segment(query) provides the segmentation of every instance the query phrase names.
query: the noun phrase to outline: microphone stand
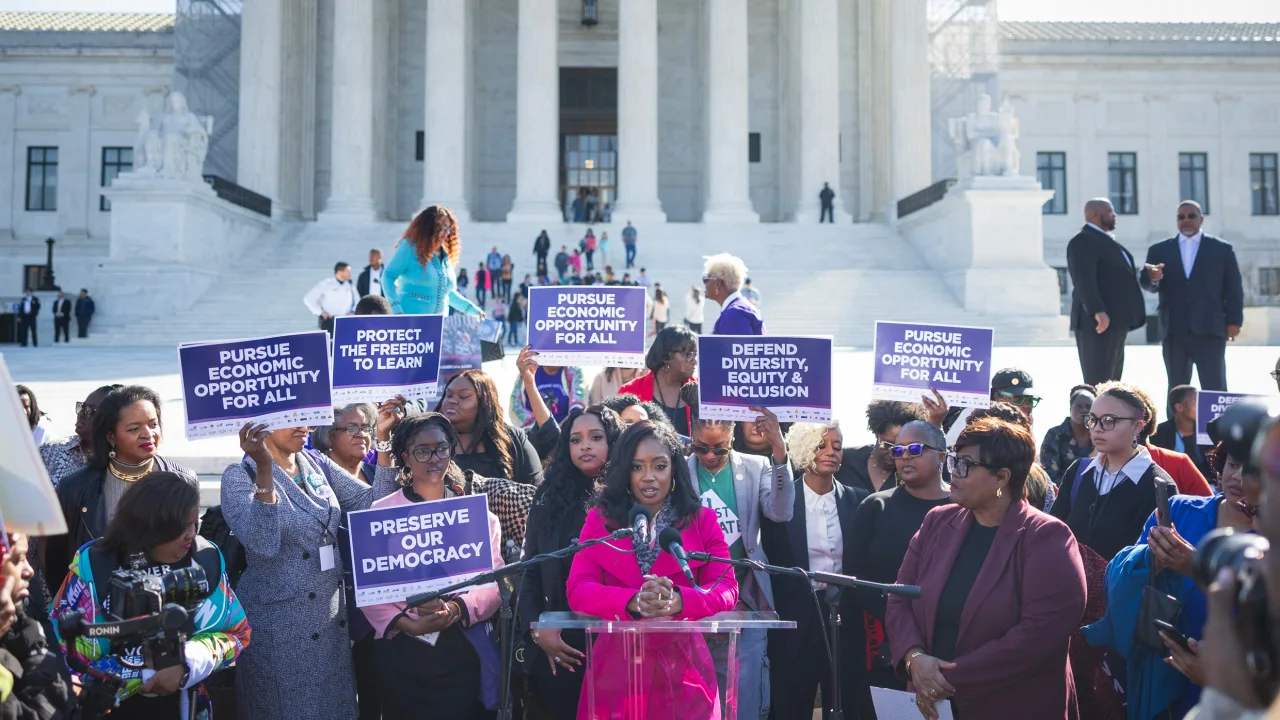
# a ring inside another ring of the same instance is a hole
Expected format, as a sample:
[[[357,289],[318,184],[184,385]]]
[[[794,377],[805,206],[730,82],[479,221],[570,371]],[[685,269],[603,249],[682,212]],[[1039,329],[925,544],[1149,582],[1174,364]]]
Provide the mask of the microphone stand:
[[[827,649],[831,671],[831,692],[829,720],[843,720],[842,691],[840,682],[838,644],[841,621],[839,610],[841,599],[841,588],[860,587],[886,593],[898,594],[911,599],[919,599],[922,590],[917,586],[877,583],[842,574],[811,571],[796,567],[788,568],[750,560],[738,560],[710,555],[704,552],[691,552],[686,555],[692,560],[727,564],[737,568],[756,570],[771,574],[803,578],[808,583],[810,590],[814,594],[815,604],[819,607],[812,582],[826,583],[832,590],[828,603],[828,621],[827,630],[829,634]]]
[[[418,594],[407,598],[406,607],[418,607],[431,601],[471,587],[492,583],[497,583],[501,603],[499,629],[500,680],[498,720],[512,720],[510,697],[512,640],[511,620],[513,616],[513,592],[507,580],[545,562],[566,558],[588,547],[634,536],[634,530],[628,526],[606,536],[570,545],[556,551],[535,556],[523,561],[512,563],[478,575],[468,580],[456,583],[435,591]]]

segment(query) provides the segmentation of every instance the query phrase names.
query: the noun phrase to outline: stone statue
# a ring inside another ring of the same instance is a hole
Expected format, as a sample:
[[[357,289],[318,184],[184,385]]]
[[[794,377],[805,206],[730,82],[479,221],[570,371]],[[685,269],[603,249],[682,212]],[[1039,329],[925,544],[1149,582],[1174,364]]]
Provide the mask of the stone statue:
[[[203,163],[207,153],[212,124],[212,116],[198,116],[189,111],[185,97],[181,92],[173,91],[167,97],[167,111],[158,117],[152,117],[144,108],[137,117],[138,135],[134,149],[134,166],[136,176],[186,180],[203,184],[202,173]]]
[[[1019,168],[1020,156],[1016,143],[1020,130],[1011,103],[1006,99],[1002,104],[999,113],[992,112],[992,99],[989,95],[983,94],[978,97],[977,111],[961,118],[955,118],[949,121],[950,134],[960,155],[958,163],[962,177],[983,176],[1016,176],[1020,174]]]

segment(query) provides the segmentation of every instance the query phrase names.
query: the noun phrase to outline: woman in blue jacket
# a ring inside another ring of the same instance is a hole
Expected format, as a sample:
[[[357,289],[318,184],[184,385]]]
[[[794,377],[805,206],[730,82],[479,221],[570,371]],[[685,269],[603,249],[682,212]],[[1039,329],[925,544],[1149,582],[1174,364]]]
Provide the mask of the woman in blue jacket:
[[[1217,493],[1210,497],[1179,495],[1170,498],[1171,528],[1158,527],[1154,512],[1147,522],[1137,544],[1121,551],[1110,563],[1106,572],[1107,616],[1083,629],[1090,645],[1113,647],[1125,656],[1127,663],[1128,718],[1153,718],[1169,710],[1174,718],[1182,718],[1196,703],[1206,679],[1198,650],[1206,618],[1206,596],[1191,577],[1195,546],[1213,529],[1231,527],[1239,531],[1252,531],[1262,486],[1257,471],[1245,472],[1243,461],[1232,456],[1220,444],[1209,456],[1211,470],[1216,477]],[[1144,589],[1154,571],[1156,588],[1182,602],[1182,609],[1175,624],[1190,641],[1190,650],[1183,650],[1168,636],[1163,640],[1168,652],[1155,652],[1133,639]]]
[[[449,314],[450,309],[468,315],[485,316],[480,309],[457,290],[456,271],[461,253],[456,220],[452,212],[443,206],[433,205],[422,210],[411,222],[396,247],[392,259],[385,269],[383,286],[386,297],[395,314]]]

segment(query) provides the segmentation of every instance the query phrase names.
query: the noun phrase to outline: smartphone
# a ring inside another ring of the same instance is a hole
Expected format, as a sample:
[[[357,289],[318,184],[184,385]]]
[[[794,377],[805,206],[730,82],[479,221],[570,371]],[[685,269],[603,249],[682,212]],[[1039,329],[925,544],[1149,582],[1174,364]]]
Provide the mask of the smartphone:
[[[1169,501],[1169,483],[1157,480],[1155,489],[1156,493],[1156,511],[1158,526],[1166,528],[1171,527],[1171,521]]]
[[[1186,636],[1169,623],[1155,618],[1153,621],[1156,627],[1186,651],[1192,652],[1189,642]]]

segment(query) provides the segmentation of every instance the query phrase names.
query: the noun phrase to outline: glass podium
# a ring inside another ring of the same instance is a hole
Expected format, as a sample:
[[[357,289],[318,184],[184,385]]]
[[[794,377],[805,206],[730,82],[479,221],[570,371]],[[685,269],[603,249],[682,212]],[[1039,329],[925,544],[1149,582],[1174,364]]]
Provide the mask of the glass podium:
[[[794,621],[781,621],[775,612],[733,612],[724,612],[698,621],[665,619],[609,620],[566,612],[547,612],[531,625],[533,629],[580,629],[587,635],[586,664],[581,706],[592,720],[642,720],[679,718],[683,720],[736,720],[738,691],[737,641],[741,630],[795,629]]]

